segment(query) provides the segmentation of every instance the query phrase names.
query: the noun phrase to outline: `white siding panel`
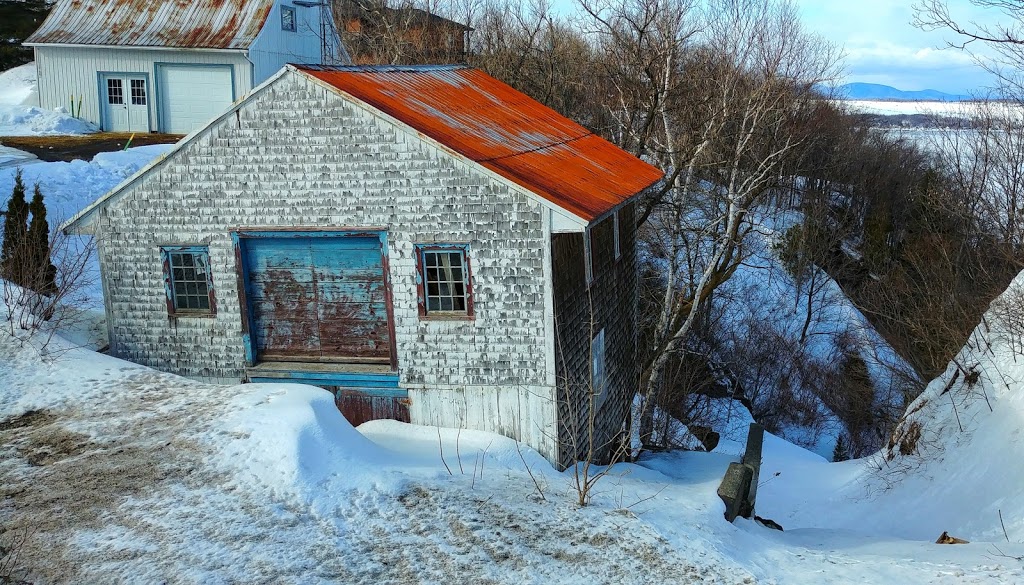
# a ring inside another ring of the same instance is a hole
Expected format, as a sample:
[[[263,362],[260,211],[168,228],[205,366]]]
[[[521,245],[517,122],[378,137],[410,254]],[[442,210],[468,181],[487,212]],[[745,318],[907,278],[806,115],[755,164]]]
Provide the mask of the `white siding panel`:
[[[543,456],[553,461],[557,460],[556,419],[553,389],[549,387],[506,387],[484,386],[449,389],[439,388],[409,390],[410,406],[410,419],[414,424],[488,431],[515,438],[537,449]]]
[[[188,65],[158,64],[156,68],[157,74],[157,89],[160,101],[159,119],[161,132],[187,134],[227,110],[234,100],[231,66]]]
[[[276,3],[271,11],[263,28],[250,49],[250,55],[254,68],[254,86],[260,84],[288,63],[301,64],[317,64],[321,62],[320,7],[304,7],[285,1]],[[296,32],[284,31],[281,25],[281,4],[294,8],[296,17]]]
[[[98,82],[99,72],[145,73],[150,87],[154,87],[157,63],[223,64],[233,66],[236,94],[241,97],[252,88],[252,66],[241,51],[195,51],[69,47],[36,47],[35,51],[39,83],[39,106],[45,109],[63,107],[70,110],[73,99],[76,107],[80,96],[82,101],[80,118],[101,125],[100,96]],[[150,119],[156,123],[159,98],[159,87],[150,100]]]

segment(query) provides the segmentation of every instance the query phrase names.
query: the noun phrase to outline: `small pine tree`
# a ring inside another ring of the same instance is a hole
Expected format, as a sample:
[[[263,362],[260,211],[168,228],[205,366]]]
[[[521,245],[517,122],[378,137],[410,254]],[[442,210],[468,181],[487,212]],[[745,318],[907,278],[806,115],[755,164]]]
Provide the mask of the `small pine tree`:
[[[833,461],[836,462],[845,461],[849,459],[849,453],[843,436],[841,433],[837,438],[833,453]]]
[[[0,249],[0,277],[19,285],[24,284],[26,279],[26,269],[28,262],[26,256],[27,222],[29,209],[25,199],[25,189],[20,168],[15,175],[15,182],[11,197],[8,202],[4,222],[4,231],[2,245]]]
[[[42,194],[37,183],[34,188],[34,195],[29,207],[31,218],[28,228],[26,241],[28,268],[26,286],[44,294],[52,294],[57,291],[56,276],[57,270],[50,258],[50,240],[49,227],[46,217],[46,210]]]

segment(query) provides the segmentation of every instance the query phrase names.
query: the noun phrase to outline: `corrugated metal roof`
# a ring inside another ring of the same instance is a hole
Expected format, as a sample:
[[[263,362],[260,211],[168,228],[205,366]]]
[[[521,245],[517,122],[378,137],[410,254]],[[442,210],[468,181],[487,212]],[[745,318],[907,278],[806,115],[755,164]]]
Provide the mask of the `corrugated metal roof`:
[[[264,24],[275,0],[60,0],[37,31],[26,40],[25,44],[70,44],[85,45],[226,49],[247,49],[253,43]]]
[[[399,67],[395,66],[343,67],[297,66],[300,70],[399,120],[451,149],[590,222],[657,181],[663,176],[662,171],[644,162],[524,94],[476,69],[457,66]]]

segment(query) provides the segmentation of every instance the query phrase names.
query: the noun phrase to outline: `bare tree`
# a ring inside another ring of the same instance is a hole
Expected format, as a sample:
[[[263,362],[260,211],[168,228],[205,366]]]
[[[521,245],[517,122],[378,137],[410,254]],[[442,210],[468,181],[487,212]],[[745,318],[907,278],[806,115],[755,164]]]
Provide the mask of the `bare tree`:
[[[915,12],[914,25],[925,30],[948,30],[958,35],[958,40],[949,42],[948,47],[967,51],[974,55],[978,64],[997,76],[1003,86],[1004,97],[1014,97],[1019,103],[1024,96],[1024,86],[1021,74],[1024,69],[1024,5],[1018,0],[969,0],[969,4],[994,14],[993,24],[985,24],[972,21],[966,22],[953,16],[946,0],[919,0],[913,7]],[[993,57],[987,57],[974,50],[980,46],[985,46],[995,53]]]
[[[662,88],[686,88],[686,92],[665,91],[664,100],[682,99],[687,107],[676,109],[666,104],[656,112],[659,128],[647,141],[635,141],[646,150],[637,153],[656,159],[669,172],[665,187],[651,203],[644,235],[645,253],[659,263],[661,298],[652,322],[640,414],[641,438],[646,444],[651,438],[654,409],[670,362],[684,350],[688,335],[714,291],[730,278],[745,257],[744,241],[753,227],[749,214],[779,185],[779,174],[803,140],[801,129],[809,109],[804,106],[816,97],[811,86],[831,76],[838,57],[832,48],[800,30],[797,14],[791,4],[770,0],[716,0],[701,19],[699,41],[678,64],[665,68],[680,76],[680,81]],[[676,15],[685,14],[676,3],[654,3],[668,10],[664,18],[676,23]],[[679,55],[665,50],[663,59],[676,59]],[[606,18],[598,22],[617,23],[618,19]]]

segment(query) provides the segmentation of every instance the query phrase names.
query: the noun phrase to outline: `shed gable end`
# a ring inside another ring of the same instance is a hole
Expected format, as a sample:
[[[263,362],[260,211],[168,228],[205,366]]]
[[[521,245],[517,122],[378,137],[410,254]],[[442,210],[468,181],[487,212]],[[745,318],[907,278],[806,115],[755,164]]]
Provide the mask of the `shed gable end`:
[[[367,229],[387,234],[386,257],[394,304],[394,348],[401,387],[409,390],[413,422],[479,428],[521,438],[554,458],[554,391],[548,383],[546,331],[546,210],[538,201],[455,155],[299,74],[288,71],[189,139],[92,212],[103,269],[113,353],[137,362],[195,377],[237,379],[244,375],[246,364],[238,274],[239,261],[231,234],[247,229],[303,231]],[[420,319],[417,288],[417,245],[464,242],[471,253],[474,320]],[[161,245],[206,246],[217,291],[217,310],[215,318],[168,320],[160,260]],[[200,358],[195,355],[197,345],[208,349]]]

